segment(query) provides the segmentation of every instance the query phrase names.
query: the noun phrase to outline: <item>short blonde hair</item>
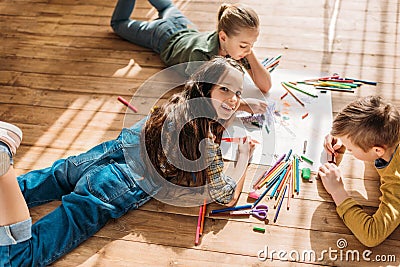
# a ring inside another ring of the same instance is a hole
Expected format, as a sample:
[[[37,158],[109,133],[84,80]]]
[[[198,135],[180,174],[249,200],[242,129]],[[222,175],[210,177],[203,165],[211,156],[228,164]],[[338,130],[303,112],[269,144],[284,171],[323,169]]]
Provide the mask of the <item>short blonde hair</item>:
[[[255,11],[251,8],[247,6],[240,4],[229,4],[223,3],[225,4],[221,4],[218,14],[218,32],[223,31],[229,36],[235,36],[239,34],[242,29],[258,29],[259,25],[259,20],[258,16]]]
[[[394,105],[384,102],[382,98],[378,96],[369,96],[367,97],[361,98],[347,105],[334,119],[331,134],[334,136],[346,136],[354,144],[361,148],[366,152],[374,146],[385,147],[394,147],[399,143],[400,125],[400,117],[399,112]]]

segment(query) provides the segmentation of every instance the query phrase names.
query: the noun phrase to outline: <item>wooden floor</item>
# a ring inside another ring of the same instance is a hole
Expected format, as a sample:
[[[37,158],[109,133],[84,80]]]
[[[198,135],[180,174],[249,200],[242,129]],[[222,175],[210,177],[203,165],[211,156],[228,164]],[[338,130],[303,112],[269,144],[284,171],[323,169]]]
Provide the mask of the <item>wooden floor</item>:
[[[14,123],[23,129],[24,139],[15,161],[18,173],[49,166],[56,159],[85,151],[100,142],[116,137],[123,126],[125,107],[116,100],[119,95],[130,99],[142,82],[164,67],[158,56],[150,51],[122,40],[113,34],[108,24],[116,1],[84,0],[0,0],[0,34],[1,38],[0,67],[0,119]],[[361,245],[338,218],[332,200],[323,189],[319,181],[301,184],[301,194],[295,198],[289,211],[282,211],[277,223],[272,223],[273,211],[269,215],[268,226],[253,218],[206,217],[204,234],[198,247],[194,246],[198,208],[176,208],[153,200],[139,209],[111,222],[93,237],[53,264],[53,266],[306,266],[314,265],[371,266],[400,265],[400,232],[398,228],[382,245],[372,249],[371,259],[395,256],[396,262],[367,262],[362,259],[362,252],[368,248]],[[351,1],[327,0],[280,1],[276,0],[240,0],[255,7],[260,16],[262,28],[255,50],[260,59],[282,53],[281,68],[296,70],[315,70],[379,82],[378,87],[363,87],[354,94],[332,93],[334,113],[356,97],[372,94],[381,95],[400,106],[400,0],[377,1],[355,0]],[[347,154],[343,166],[346,188],[371,212],[377,207],[379,194],[377,175],[370,164],[363,164]],[[216,14],[220,1],[192,0],[176,0],[176,5],[202,30],[212,31],[215,27]],[[137,121],[146,115],[160,92],[147,92],[139,97]],[[327,253],[322,260],[285,261],[278,258],[296,257],[296,252],[314,250],[319,258],[322,251],[335,250],[330,259]],[[145,0],[139,0],[133,17],[146,20],[155,17],[155,11]],[[35,221],[56,206],[57,202],[30,210]],[[360,262],[345,259],[348,250],[359,250]],[[239,204],[246,203],[250,184],[248,180]],[[256,255],[267,247],[269,258],[263,262]],[[337,242],[341,237],[347,241],[347,247],[339,250]],[[266,233],[252,232],[253,226],[265,227]],[[252,166],[249,175],[262,171]],[[214,204],[208,206],[208,211],[219,207]],[[282,251],[288,254],[278,254],[271,251]]]

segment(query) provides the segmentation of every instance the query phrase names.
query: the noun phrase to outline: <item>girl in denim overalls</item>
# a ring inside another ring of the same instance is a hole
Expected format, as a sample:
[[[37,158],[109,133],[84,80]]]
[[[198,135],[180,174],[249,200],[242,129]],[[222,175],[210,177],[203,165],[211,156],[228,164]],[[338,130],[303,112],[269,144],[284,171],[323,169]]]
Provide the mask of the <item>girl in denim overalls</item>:
[[[231,206],[235,204],[242,189],[246,169],[255,145],[249,138],[239,141],[237,163],[232,169],[223,172],[223,163],[219,146],[224,126],[238,108],[242,89],[243,71],[235,60],[219,57],[204,63],[185,85],[183,92],[175,95],[165,104],[152,112],[149,116],[129,128],[124,128],[117,139],[105,142],[80,155],[58,160],[49,168],[29,172],[16,178],[12,163],[12,159],[22,139],[22,132],[17,126],[0,121],[0,266],[46,266],[67,253],[101,229],[109,219],[120,217],[129,211],[137,208],[153,197],[163,202],[169,193],[174,199],[174,190],[199,189],[208,189],[197,199],[192,199],[192,205],[202,205],[205,196],[221,204]],[[28,207],[36,206],[54,200],[61,200],[61,205],[32,225]],[[187,205],[187,199],[182,199],[181,205]],[[188,164],[181,165],[186,159]]]

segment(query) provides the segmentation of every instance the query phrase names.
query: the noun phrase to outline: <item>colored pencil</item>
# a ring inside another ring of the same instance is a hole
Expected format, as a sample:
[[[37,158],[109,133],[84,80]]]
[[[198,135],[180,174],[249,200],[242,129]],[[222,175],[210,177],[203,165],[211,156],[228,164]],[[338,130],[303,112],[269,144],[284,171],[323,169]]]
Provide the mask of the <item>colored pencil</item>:
[[[300,105],[304,107],[305,106],[303,102],[292,93],[294,92],[290,92],[292,91],[288,88],[288,86],[283,83],[280,84],[287,90],[287,91]]]
[[[288,193],[287,206],[287,210],[291,209],[290,208],[290,193],[292,190],[293,184],[293,180],[291,177],[288,182],[288,189],[289,187]]]
[[[203,211],[203,207],[201,204],[199,211],[198,221],[196,230],[195,243],[196,247],[199,244],[200,232],[202,216],[203,212],[202,209]]]
[[[138,112],[137,108],[132,105],[126,100],[123,97],[119,96],[118,95],[118,100],[130,109],[136,113]]]
[[[292,172],[292,177],[291,175],[292,182],[292,186],[291,191],[288,192],[288,196],[289,195],[291,194],[293,198],[295,193],[296,181],[295,172]],[[295,160],[293,160],[292,163],[292,170],[295,170],[296,166],[295,168]]]
[[[250,204],[246,205],[238,206],[226,208],[214,210],[213,210],[209,213],[212,214],[210,215],[219,213],[223,212],[239,210],[244,209],[248,209],[252,207],[252,205]]]
[[[288,92],[287,92],[283,94],[280,98],[281,100],[288,95]]]
[[[270,195],[270,198],[273,198],[275,195],[286,174],[287,170],[288,169],[284,169],[282,173],[279,176],[279,178],[272,191]]]
[[[258,182],[254,183],[253,188],[256,189],[258,185],[268,174],[274,170],[277,166],[284,158],[286,154],[283,154],[274,164],[270,169],[265,172],[264,173],[257,181]]]
[[[300,180],[299,165],[299,161],[298,157],[295,157],[294,162],[295,160],[295,170],[296,186],[295,191],[296,191],[298,195],[300,191]]]
[[[365,84],[372,85],[376,86],[377,84],[377,82],[362,80],[358,79],[346,78],[344,79],[353,80],[355,82],[360,82]]]
[[[313,97],[317,97],[319,96],[310,92],[308,92],[304,90],[303,90],[296,86],[291,83],[287,82],[283,82],[285,85],[302,93]]]
[[[206,208],[207,203],[206,205],[206,199],[204,199],[202,214],[201,224],[200,233],[200,237],[203,233],[204,225],[205,216]]]
[[[240,139],[239,137],[227,138],[229,137],[225,137],[220,140],[227,142],[239,143],[239,139]],[[256,144],[260,144],[260,142],[254,139],[252,139],[250,140]],[[246,137],[241,138],[243,139],[244,142],[247,138],[248,137]]]
[[[274,185],[278,179],[278,177],[277,175],[274,179],[267,183],[266,188],[256,201],[254,202],[252,206],[253,208],[257,206],[257,205],[265,196],[271,189]]]
[[[301,159],[310,164],[313,165],[313,161],[310,159],[309,159],[306,157],[302,155],[301,158]]]
[[[319,90],[323,90],[336,91],[343,92],[354,93],[354,90],[350,89],[345,89],[333,87],[332,87],[316,86],[315,89]]]
[[[271,173],[267,175],[267,177],[258,185],[258,189],[259,189],[276,176],[279,176],[282,172],[288,165],[288,163],[286,162],[281,162],[274,172]]]
[[[284,198],[283,196],[279,204],[273,220],[274,224],[276,222],[281,208]],[[285,194],[287,187],[287,185],[284,190],[284,193],[282,194]]]
[[[289,149],[289,151],[286,156],[285,159],[285,161],[288,161],[293,151],[292,149]]]

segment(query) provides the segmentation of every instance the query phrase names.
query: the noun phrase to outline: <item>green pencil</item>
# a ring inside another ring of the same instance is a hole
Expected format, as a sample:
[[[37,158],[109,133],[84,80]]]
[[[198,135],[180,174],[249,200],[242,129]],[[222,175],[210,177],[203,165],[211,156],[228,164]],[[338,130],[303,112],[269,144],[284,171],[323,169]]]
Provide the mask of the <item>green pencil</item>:
[[[310,159],[309,159],[306,157],[302,155],[301,158],[303,160],[312,165],[313,163],[314,162]]]
[[[284,82],[282,83],[289,87],[305,94],[313,97],[317,97],[319,96],[310,92],[305,91],[297,87],[292,84],[287,82]]]

